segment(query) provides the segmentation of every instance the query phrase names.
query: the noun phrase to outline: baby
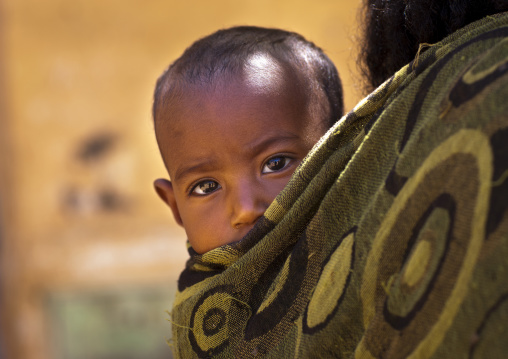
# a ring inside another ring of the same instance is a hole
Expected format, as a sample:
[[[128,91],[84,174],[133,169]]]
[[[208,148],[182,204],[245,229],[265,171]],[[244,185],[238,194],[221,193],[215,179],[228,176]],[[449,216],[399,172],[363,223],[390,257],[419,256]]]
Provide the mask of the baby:
[[[156,137],[170,180],[158,179],[154,182],[156,192],[171,209],[177,223],[184,227],[190,244],[195,251],[200,254],[223,245],[241,240],[254,225],[277,195],[285,186],[299,164],[316,142],[343,114],[342,87],[336,68],[322,50],[298,34],[281,30],[244,26],[218,31],[194,43],[158,79],[154,96],[153,113]]]

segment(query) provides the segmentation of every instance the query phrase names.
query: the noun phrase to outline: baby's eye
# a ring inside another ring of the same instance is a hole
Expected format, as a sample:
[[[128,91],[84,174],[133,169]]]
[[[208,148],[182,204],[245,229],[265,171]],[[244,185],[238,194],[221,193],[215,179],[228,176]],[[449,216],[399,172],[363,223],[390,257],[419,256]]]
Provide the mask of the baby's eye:
[[[287,157],[283,156],[277,156],[269,159],[264,165],[262,171],[263,174],[275,172],[279,171],[286,167],[291,161],[291,159]]]
[[[190,194],[197,195],[201,196],[209,194],[221,188],[220,184],[218,182],[211,180],[205,180],[198,183],[191,189]]]

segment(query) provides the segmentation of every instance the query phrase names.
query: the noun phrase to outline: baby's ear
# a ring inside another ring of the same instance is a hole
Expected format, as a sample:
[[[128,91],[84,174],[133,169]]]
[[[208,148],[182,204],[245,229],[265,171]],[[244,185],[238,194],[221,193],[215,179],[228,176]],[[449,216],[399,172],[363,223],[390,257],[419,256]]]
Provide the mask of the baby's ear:
[[[165,179],[158,179],[154,181],[154,186],[155,190],[160,198],[169,206],[173,213],[173,215],[177,223],[181,226],[183,226],[183,224],[177,205],[175,198],[173,187],[171,182]]]

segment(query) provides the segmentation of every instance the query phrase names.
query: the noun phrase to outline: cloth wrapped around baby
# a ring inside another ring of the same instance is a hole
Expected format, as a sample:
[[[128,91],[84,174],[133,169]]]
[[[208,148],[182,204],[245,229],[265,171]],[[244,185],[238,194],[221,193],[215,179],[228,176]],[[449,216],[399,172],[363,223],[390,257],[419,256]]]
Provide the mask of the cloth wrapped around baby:
[[[206,357],[235,358],[320,358],[337,357],[376,358],[450,358],[454,357],[499,358],[508,354],[508,129],[508,17],[505,13],[472,23],[424,51],[341,119],[314,148],[256,226],[242,241],[198,255],[190,249],[191,257],[179,280],[179,288],[170,319],[173,324],[172,352],[179,358]]]

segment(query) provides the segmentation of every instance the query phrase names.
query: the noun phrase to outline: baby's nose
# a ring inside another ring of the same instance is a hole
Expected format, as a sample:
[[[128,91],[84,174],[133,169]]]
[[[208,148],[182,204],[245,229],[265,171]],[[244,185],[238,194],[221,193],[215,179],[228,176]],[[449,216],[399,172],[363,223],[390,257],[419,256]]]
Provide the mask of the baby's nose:
[[[233,205],[232,203],[233,212],[231,218],[231,226],[236,229],[248,226],[253,226],[262,215],[263,215],[269,204],[264,198],[262,189],[251,185],[250,188],[239,190],[236,195],[232,197]]]

